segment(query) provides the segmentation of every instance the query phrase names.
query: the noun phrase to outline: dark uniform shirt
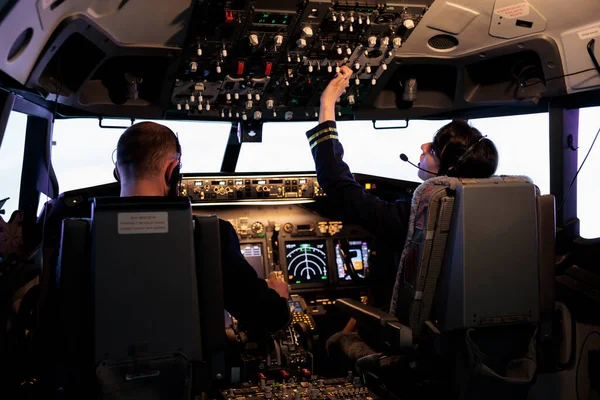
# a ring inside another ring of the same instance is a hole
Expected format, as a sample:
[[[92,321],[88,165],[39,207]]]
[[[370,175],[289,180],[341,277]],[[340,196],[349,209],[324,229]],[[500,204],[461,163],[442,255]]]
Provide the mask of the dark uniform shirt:
[[[378,256],[391,253],[396,253],[396,258],[403,248],[407,233],[410,214],[410,204],[404,201],[390,202],[385,201],[367,192],[354,178],[348,166],[343,160],[343,147],[338,138],[335,121],[325,121],[306,133],[315,163],[318,182],[334,206],[342,212],[348,222],[358,224],[373,234],[380,245],[378,249]],[[386,266],[378,271],[371,270],[371,277],[374,288],[378,286],[385,293],[380,296],[389,304],[392,286],[395,278],[397,264],[389,261]],[[372,304],[379,306],[384,304]]]
[[[287,300],[279,296],[277,292],[269,288],[265,280],[259,278],[252,266],[246,261],[240,250],[240,244],[234,228],[229,222],[219,219],[221,246],[224,304],[226,310],[247,328],[254,330],[267,330],[271,332],[284,328],[288,325],[291,317],[289,306]]]

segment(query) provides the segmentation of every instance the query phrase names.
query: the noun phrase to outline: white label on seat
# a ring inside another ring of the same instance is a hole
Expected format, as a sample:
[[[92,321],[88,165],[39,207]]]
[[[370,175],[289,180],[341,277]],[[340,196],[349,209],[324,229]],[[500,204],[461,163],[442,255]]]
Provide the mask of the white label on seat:
[[[118,234],[145,234],[168,233],[168,212],[139,212],[137,213],[118,213]]]
[[[422,300],[423,296],[423,291],[417,291],[416,290],[414,299],[417,300]]]

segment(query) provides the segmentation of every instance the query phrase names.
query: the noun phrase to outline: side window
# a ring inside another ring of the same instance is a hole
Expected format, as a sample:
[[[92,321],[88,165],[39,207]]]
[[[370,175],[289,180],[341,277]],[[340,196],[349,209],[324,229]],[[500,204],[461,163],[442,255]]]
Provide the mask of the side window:
[[[9,117],[7,126],[0,147],[0,204],[6,199],[3,206],[0,207],[3,211],[3,219],[8,221],[14,211],[18,209],[19,205],[20,187],[24,153],[24,149],[27,119],[27,115],[14,111],[12,111]]]
[[[580,235],[585,238],[596,238],[600,237],[600,217],[597,204],[600,193],[600,182],[598,178],[598,171],[600,171],[600,157],[598,157],[599,152],[600,142],[597,140],[577,178],[577,213],[580,220]],[[600,107],[594,107],[580,109],[579,114],[578,167],[580,167],[589,150],[600,127],[600,121],[598,118],[600,111]],[[557,200],[558,205],[563,200]]]

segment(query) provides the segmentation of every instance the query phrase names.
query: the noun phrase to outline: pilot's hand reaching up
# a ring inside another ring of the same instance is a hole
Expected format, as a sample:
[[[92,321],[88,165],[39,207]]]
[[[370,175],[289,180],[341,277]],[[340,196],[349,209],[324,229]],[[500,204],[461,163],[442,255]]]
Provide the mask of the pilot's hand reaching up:
[[[267,278],[267,283],[268,287],[274,290],[282,297],[288,299],[290,296],[289,291],[289,287],[283,278],[272,272],[271,272],[268,279]]]
[[[319,123],[331,120],[331,121],[335,121],[335,105],[337,100],[349,85],[349,80],[352,74],[352,70],[346,66],[342,66],[339,73],[337,73],[335,78],[333,78],[321,95],[320,100],[320,112]]]

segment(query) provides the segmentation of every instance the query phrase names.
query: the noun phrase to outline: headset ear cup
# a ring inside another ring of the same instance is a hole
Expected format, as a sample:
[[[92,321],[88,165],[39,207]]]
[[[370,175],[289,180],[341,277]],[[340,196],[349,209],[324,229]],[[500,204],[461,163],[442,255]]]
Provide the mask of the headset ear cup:
[[[116,181],[120,183],[120,177],[117,169],[116,166],[113,170],[113,177],[114,177]]]

